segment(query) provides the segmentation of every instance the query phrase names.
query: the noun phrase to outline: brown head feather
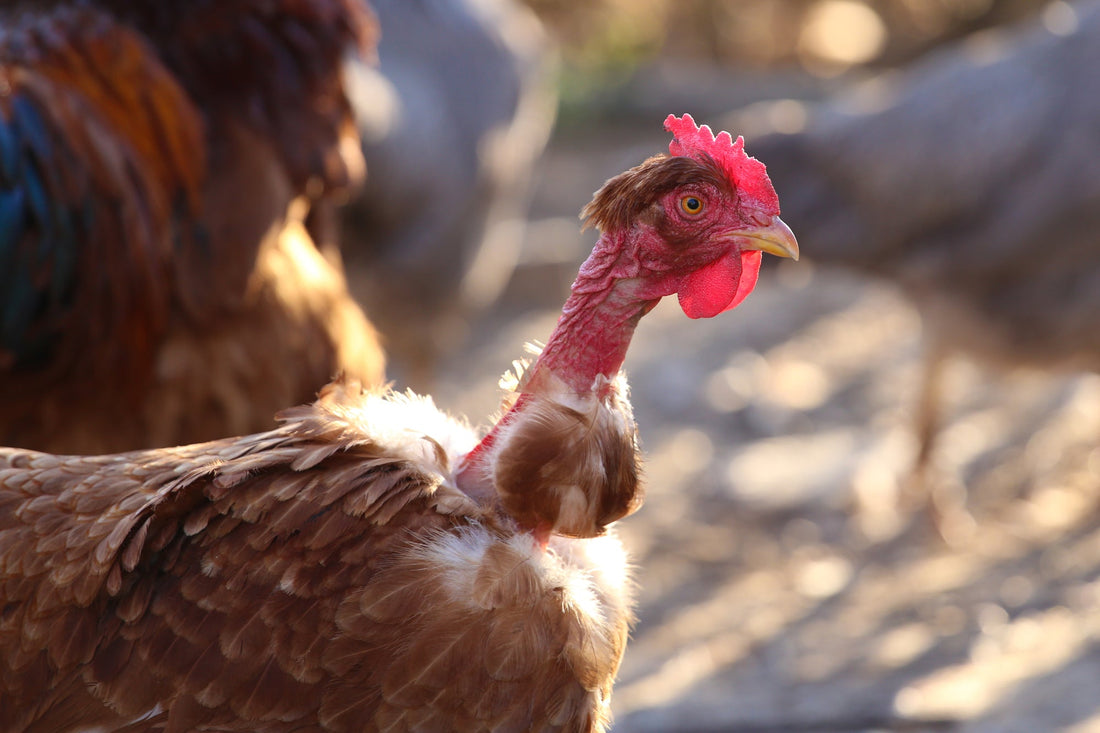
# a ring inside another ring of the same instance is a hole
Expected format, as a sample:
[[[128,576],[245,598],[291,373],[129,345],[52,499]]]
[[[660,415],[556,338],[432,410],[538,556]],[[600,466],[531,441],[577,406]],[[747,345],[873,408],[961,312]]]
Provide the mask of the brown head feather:
[[[655,222],[660,215],[655,208],[652,214],[646,213],[662,195],[678,187],[692,183],[709,184],[729,192],[731,184],[716,161],[709,157],[702,159],[679,156],[658,155],[649,158],[642,163],[608,180],[594,195],[592,200],[582,209],[581,216],[585,228],[593,226],[604,232],[626,228],[639,221]]]

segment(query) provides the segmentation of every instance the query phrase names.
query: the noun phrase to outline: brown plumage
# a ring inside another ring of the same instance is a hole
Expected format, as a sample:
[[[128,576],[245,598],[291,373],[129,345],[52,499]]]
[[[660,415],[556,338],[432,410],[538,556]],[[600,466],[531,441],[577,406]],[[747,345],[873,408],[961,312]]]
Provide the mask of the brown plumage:
[[[72,1],[16,3],[0,12],[0,382],[0,443],[58,452],[89,453],[178,444],[268,429],[276,409],[309,399],[339,370],[373,384],[383,379],[383,359],[373,330],[349,295],[337,255],[323,256],[311,234],[329,237],[333,203],[361,176],[362,163],[341,82],[340,65],[346,53],[370,50],[374,30],[364,5],[352,0],[189,2]]]
[[[696,231],[693,243],[681,235],[673,248],[641,218],[626,229],[606,231],[579,275],[557,328],[532,366],[516,378],[506,414],[481,442],[467,426],[441,414],[427,398],[361,389],[353,380],[336,381],[314,405],[287,410],[275,431],[189,446],[93,457],[71,457],[0,448],[0,730],[63,731],[98,726],[127,731],[602,731],[608,726],[610,689],[627,640],[632,593],[622,548],[609,524],[640,505],[635,427],[620,369],[633,328],[662,295],[678,291],[689,312],[700,307],[686,292],[705,285],[730,302],[752,284],[728,275],[722,260],[758,259],[760,247],[795,256],[798,248],[777,215],[764,171],[725,136],[715,139],[686,117],[665,124],[677,134],[674,156],[694,157],[699,176],[685,175],[666,188],[648,187],[634,194],[666,210],[666,226]],[[700,148],[727,155],[730,186],[716,187],[706,178]],[[682,165],[673,158],[649,160],[643,170]]]
[[[401,396],[382,409],[379,396],[360,396],[356,385],[338,383],[328,388],[315,406],[287,411],[283,428],[248,438],[99,458],[70,458],[7,450],[0,461],[0,565],[6,614],[0,630],[2,730],[59,731],[74,722],[118,727],[162,705],[138,730],[303,730],[364,730],[363,721],[404,721],[395,728],[441,730],[524,729],[532,711],[558,729],[585,730],[596,726],[626,635],[628,616],[626,587],[601,587],[580,577],[569,552],[540,554],[506,523],[443,481],[455,458],[434,441],[445,435],[468,441],[467,430],[436,415],[433,436],[401,435],[399,424],[371,425],[376,410],[396,413]],[[409,401],[401,414],[416,416],[431,404]]]
[[[602,388],[603,394],[573,396],[564,384],[555,384],[551,390],[525,392],[523,410],[527,419],[502,426],[493,461],[492,483],[503,509],[524,529],[535,530],[541,525],[552,526],[555,533],[572,537],[600,536],[609,524],[635,511],[642,504],[635,427],[624,376]],[[513,398],[527,390],[517,384]],[[558,456],[571,456],[569,461],[557,460]]]

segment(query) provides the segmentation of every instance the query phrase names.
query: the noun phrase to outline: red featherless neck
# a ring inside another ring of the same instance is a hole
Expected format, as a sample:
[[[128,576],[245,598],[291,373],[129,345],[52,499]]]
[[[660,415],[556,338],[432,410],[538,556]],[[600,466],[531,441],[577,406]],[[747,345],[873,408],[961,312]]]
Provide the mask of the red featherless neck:
[[[571,392],[581,398],[577,404],[594,405],[591,398],[612,401],[612,385],[621,367],[638,322],[663,296],[677,294],[685,314],[692,318],[711,317],[737,306],[755,286],[762,251],[797,259],[798,247],[791,232],[778,217],[778,202],[763,165],[745,154],[743,140],[724,132],[715,137],[707,126],[697,127],[689,115],[666,119],[666,128],[675,135],[668,156],[655,156],[607,181],[582,211],[583,220],[603,232],[581,269],[555,329],[535,363],[522,376],[512,408],[464,459],[456,474],[458,486],[477,499],[492,500],[495,489],[492,464],[493,446],[510,425],[523,426],[518,420],[530,409],[534,424],[544,421],[539,396],[569,407]],[[565,501],[559,487],[530,488],[530,501]],[[544,526],[534,527],[541,538],[555,526],[554,512],[562,507],[549,506]],[[546,439],[533,450],[544,452],[558,445]],[[524,463],[527,468],[540,464],[537,460]]]
[[[641,317],[654,307],[663,293],[643,294],[640,280],[630,277],[638,273],[622,271],[620,256],[625,243],[626,233],[602,234],[591,255],[581,267],[557,324],[536,362],[526,373],[521,392],[537,392],[544,388],[542,381],[547,374],[552,374],[578,394],[590,394],[602,376],[610,380],[622,367],[632,336]]]
[[[518,413],[524,410],[531,395],[549,391],[563,384],[579,395],[590,395],[600,387],[609,384],[622,366],[634,331],[641,317],[651,310],[666,292],[649,292],[637,275],[637,263],[624,265],[622,255],[629,233],[620,231],[602,234],[592,253],[581,267],[557,324],[534,365],[525,371],[518,389],[519,394],[511,409],[500,419],[489,433],[465,458],[457,473],[458,485],[471,496],[481,499],[493,496],[491,480],[485,470],[485,460],[500,431]]]

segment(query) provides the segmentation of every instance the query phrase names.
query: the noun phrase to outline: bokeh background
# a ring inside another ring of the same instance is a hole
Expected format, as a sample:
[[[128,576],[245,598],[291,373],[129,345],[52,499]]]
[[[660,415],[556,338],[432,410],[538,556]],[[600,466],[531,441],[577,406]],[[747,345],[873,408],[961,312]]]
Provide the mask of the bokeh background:
[[[705,322],[688,322],[673,302],[663,304],[642,323],[627,362],[647,462],[648,501],[619,528],[637,565],[639,617],[614,696],[618,732],[663,731],[1021,731],[1100,732],[1100,449],[1100,377],[1087,371],[992,369],[986,363],[953,358],[945,369],[943,419],[927,472],[911,474],[917,450],[914,421],[925,351],[921,316],[896,280],[815,262],[815,239],[799,231],[802,262],[768,262],[756,292],[736,311]],[[534,72],[531,150],[549,135],[544,155],[520,159],[509,189],[523,194],[494,224],[498,243],[463,309],[449,299],[425,319],[380,323],[395,305],[367,309],[389,338],[393,378],[432,390],[440,406],[475,420],[493,415],[499,397],[496,379],[528,341],[546,337],[594,233],[578,233],[577,213],[604,179],[667,147],[663,116],[690,112],[698,121],[746,135],[749,154],[758,131],[799,132],[815,108],[859,85],[893,83],[911,68],[996,43],[1011,51],[1018,38],[1071,38],[1096,5],[1022,0],[531,0],[523,7],[500,2],[472,3],[517,22]],[[356,257],[354,239],[345,244],[353,286],[368,302],[377,282],[377,262]],[[1074,175],[1100,177],[1100,158],[1081,156]],[[419,272],[419,292],[436,287],[432,275]],[[1095,152],[1100,122],[1091,121]]]

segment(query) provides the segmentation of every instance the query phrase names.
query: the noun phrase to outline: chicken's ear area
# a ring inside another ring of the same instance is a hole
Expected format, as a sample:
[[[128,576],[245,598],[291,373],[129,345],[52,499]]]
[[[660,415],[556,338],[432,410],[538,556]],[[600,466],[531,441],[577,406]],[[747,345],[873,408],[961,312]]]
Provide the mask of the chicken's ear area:
[[[757,282],[762,256],[759,250],[750,250],[724,256],[700,268],[684,278],[677,291],[680,305],[685,314],[692,319],[709,318],[738,306],[754,288]]]

